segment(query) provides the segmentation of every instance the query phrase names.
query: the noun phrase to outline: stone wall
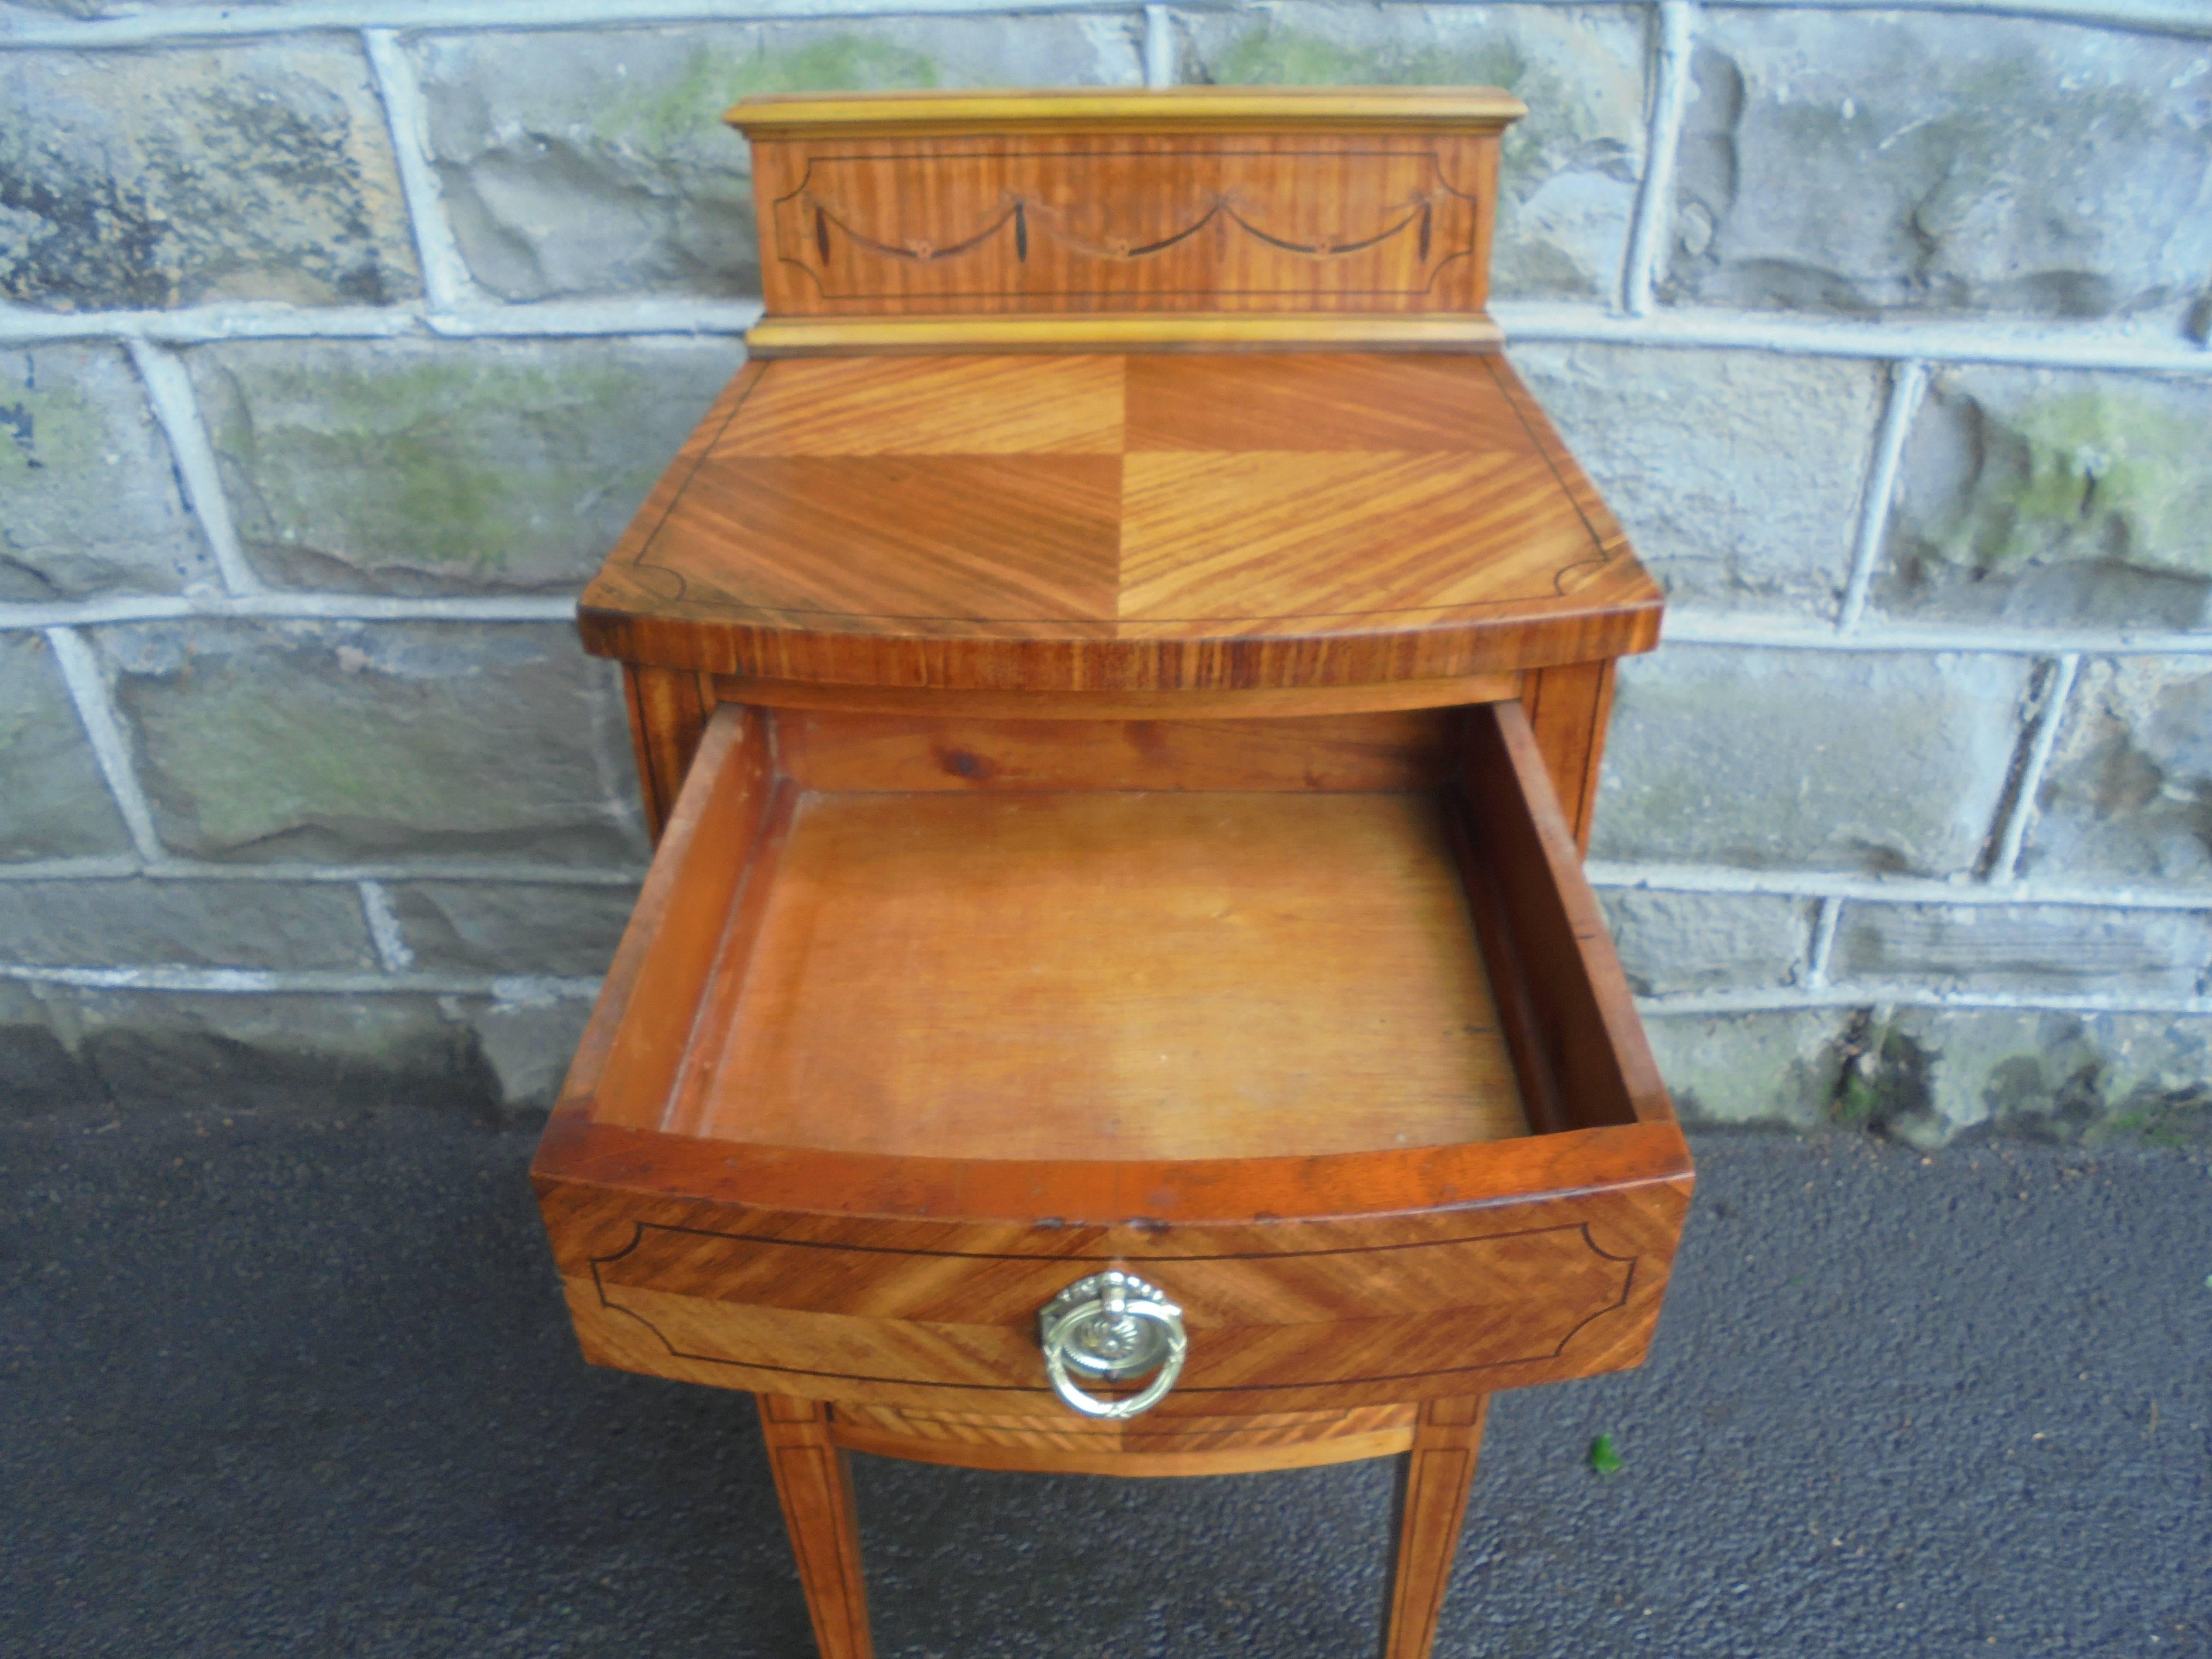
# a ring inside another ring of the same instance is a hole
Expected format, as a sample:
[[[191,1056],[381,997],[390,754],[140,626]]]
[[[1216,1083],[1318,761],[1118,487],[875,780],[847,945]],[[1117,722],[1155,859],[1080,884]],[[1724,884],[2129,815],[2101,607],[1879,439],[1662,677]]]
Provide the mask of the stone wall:
[[[0,0],[0,1110],[408,1097],[504,1115],[543,1108],[576,1033],[646,858],[615,678],[574,644],[571,597],[672,447],[738,363],[757,276],[744,149],[715,117],[755,89],[1146,81],[1498,82],[1533,106],[1510,139],[1497,282],[1517,361],[1674,593],[1668,647],[1624,669],[1592,861],[1663,1064],[1687,1114],[1721,1121],[1863,1121],[1932,1143],[1970,1126],[2185,1133],[2212,1091],[2212,9],[2197,0],[1962,0],[1875,10],[1791,3],[1167,6],[671,0],[271,0],[267,3]]]

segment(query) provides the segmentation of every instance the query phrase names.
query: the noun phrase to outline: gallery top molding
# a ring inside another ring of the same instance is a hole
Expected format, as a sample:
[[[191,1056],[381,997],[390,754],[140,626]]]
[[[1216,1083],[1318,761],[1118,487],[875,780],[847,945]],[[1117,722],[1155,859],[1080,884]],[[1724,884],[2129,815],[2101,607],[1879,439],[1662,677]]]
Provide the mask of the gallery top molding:
[[[1148,90],[1042,89],[1012,92],[928,91],[836,94],[770,94],[744,99],[727,112],[724,119],[751,138],[981,135],[1006,132],[1176,132],[1279,130],[1393,132],[1496,132],[1528,112],[1522,100],[1496,88],[1236,88],[1193,87]]]

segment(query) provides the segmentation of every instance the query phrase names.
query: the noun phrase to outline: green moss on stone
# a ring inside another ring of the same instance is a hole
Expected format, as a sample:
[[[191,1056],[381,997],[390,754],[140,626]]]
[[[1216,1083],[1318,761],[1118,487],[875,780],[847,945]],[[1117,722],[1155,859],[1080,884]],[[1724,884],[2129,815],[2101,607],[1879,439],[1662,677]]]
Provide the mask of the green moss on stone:
[[[1964,510],[1936,550],[1948,562],[1985,570],[2024,563],[2075,560],[2110,561],[2179,575],[2212,578],[2212,476],[2203,427],[2148,398],[2101,387],[2036,404],[1995,433]]]
[[[734,53],[702,47],[692,53],[675,79],[613,102],[596,125],[600,138],[663,154],[716,130],[722,113],[742,96],[775,93],[930,88],[939,83],[937,66],[927,54],[879,38],[841,33],[785,52]]]
[[[1923,1046],[1893,1021],[1876,1018],[1870,1012],[1856,1020],[1841,1039],[1843,1059],[1829,1115],[1839,1125],[1910,1133],[1928,1114],[1929,1069],[1940,1056]]]
[[[2141,1100],[2087,1132],[2083,1138],[2094,1145],[2113,1141],[2136,1141],[2151,1146],[2171,1149],[2212,1144],[2212,1085],[2161,1097],[2147,1091]]]
[[[260,532],[278,544],[325,551],[356,562],[501,570],[537,551],[600,495],[641,495],[656,469],[649,464],[611,467],[605,455],[620,445],[595,440],[599,425],[635,403],[641,390],[635,377],[604,365],[547,368],[432,357],[373,370],[330,365],[275,370],[234,400],[219,434],[224,450],[255,482],[270,520]]]
[[[216,787],[191,788],[188,804],[203,845],[224,850],[244,847],[315,820],[435,822],[442,804],[434,797],[434,771],[411,750],[412,721],[404,719],[366,720],[359,708],[312,682],[294,684],[281,697],[252,677],[204,674],[191,704],[143,712],[142,724],[161,746],[169,775],[180,780],[208,780]]]
[[[566,727],[576,706],[568,671],[556,662],[530,659],[528,643],[496,639],[426,651],[424,641],[307,629],[183,650],[173,662],[119,677],[117,697],[137,735],[165,836],[194,853],[231,857],[248,848],[305,848],[310,856],[414,850],[508,849],[565,833],[596,817],[590,760]],[[558,722],[544,711],[556,703],[570,711]]]
[[[1496,44],[1455,51],[1436,46],[1351,47],[1306,32],[1262,25],[1240,38],[1213,66],[1213,78],[1221,84],[1284,85],[1490,85],[1516,91],[1530,68],[1526,59],[1510,45]]]
[[[1507,129],[1502,149],[1502,168],[1509,189],[1520,179],[1552,170],[1539,165],[1551,144],[1594,125],[1576,92],[1508,42],[1498,41],[1455,49],[1435,46],[1352,46],[1304,31],[1261,25],[1240,38],[1211,66],[1213,81],[1223,85],[1389,85],[1497,87],[1521,96],[1534,114]]]

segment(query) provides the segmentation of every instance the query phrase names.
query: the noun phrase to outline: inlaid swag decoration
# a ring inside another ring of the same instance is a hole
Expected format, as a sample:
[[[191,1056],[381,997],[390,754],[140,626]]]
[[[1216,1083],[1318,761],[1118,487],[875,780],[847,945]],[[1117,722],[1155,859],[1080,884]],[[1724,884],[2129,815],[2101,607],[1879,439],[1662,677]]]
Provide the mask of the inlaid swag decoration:
[[[1352,148],[1237,148],[1200,141],[1077,150],[1044,138],[945,161],[915,190],[911,155],[883,152],[805,155],[796,180],[771,198],[772,263],[804,277],[782,283],[801,310],[905,301],[963,308],[1479,310],[1473,291],[1486,223],[1477,167],[1455,180],[1441,145],[1382,138]]]
[[[1296,254],[1340,258],[1374,248],[1418,225],[1417,258],[1425,264],[1432,248],[1435,197],[1423,195],[1404,204],[1398,222],[1373,234],[1350,240],[1324,233],[1308,243],[1275,236],[1247,216],[1253,208],[1236,194],[1217,195],[1199,216],[1182,228],[1139,246],[1122,235],[1091,240],[1070,228],[1075,215],[1049,203],[1011,194],[1000,216],[975,234],[945,246],[919,237],[896,245],[869,235],[848,221],[834,201],[806,190],[800,198],[813,216],[816,245],[823,270],[833,262],[833,229],[868,252],[885,257],[924,262],[960,257],[982,247],[1011,227],[1016,259],[1025,264],[1030,257],[1030,227],[1034,222],[1042,235],[1084,257],[1098,259],[1139,259],[1163,253],[1212,226],[1231,227],[1275,248]]]

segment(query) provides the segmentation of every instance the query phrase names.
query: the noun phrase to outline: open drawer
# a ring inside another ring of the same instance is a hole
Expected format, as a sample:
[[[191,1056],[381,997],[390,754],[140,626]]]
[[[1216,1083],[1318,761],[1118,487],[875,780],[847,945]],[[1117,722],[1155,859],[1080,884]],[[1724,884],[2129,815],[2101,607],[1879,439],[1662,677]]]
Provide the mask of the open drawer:
[[[1520,705],[1511,702],[1382,714],[1193,720],[983,720],[721,706],[711,720],[535,1164],[536,1184],[585,1354],[597,1363],[702,1382],[837,1402],[898,1420],[1073,1419],[1049,1387],[1037,1336],[1039,1310],[1076,1279],[1118,1267],[1158,1285],[1182,1310],[1188,1358],[1154,1416],[1233,1419],[1400,1406],[1633,1366],[1648,1346],[1691,1188],[1692,1166]]]

